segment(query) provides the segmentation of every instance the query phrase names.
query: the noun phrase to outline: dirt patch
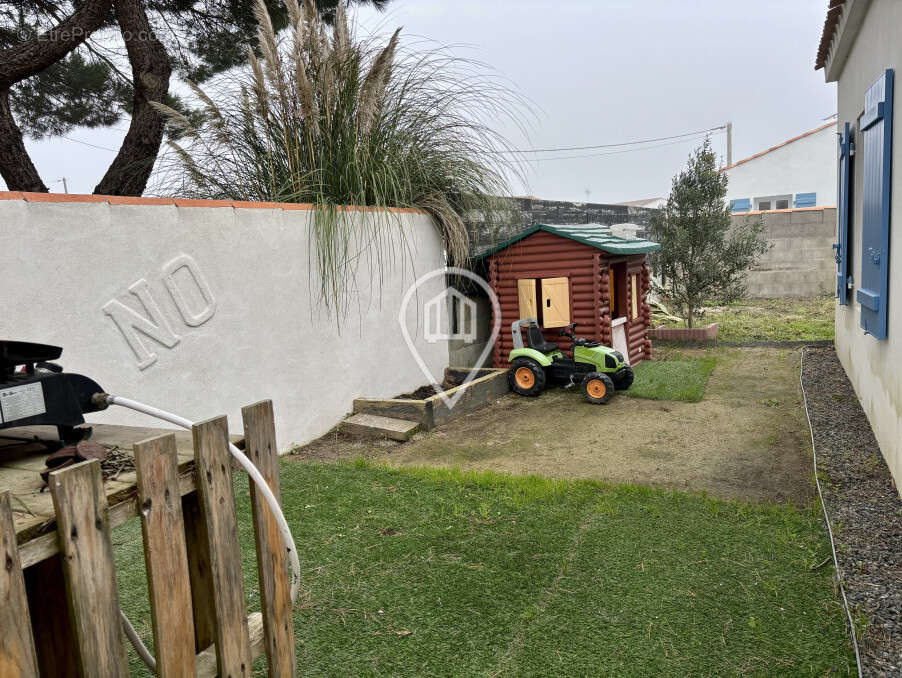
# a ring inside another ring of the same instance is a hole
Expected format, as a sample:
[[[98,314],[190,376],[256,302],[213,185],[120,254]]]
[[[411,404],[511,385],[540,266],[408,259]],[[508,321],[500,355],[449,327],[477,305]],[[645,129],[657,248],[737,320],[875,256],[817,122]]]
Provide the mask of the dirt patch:
[[[403,399],[424,400],[436,395],[440,392],[444,392],[461,385],[464,381],[463,378],[458,378],[446,376],[441,384],[431,384],[422,386],[411,392],[395,396],[391,399]]]
[[[629,482],[687,490],[703,490],[720,497],[791,502],[805,506],[812,498],[810,451],[798,379],[799,351],[761,348],[668,350],[664,357],[714,357],[718,359],[702,402],[654,401],[619,395],[603,407],[586,403],[576,390],[551,389],[536,400],[510,395],[425,434],[418,434],[408,443],[353,441],[339,433],[332,433],[298,450],[292,458],[326,460],[366,457],[397,464],[451,466],[568,478],[594,478],[614,482]]]

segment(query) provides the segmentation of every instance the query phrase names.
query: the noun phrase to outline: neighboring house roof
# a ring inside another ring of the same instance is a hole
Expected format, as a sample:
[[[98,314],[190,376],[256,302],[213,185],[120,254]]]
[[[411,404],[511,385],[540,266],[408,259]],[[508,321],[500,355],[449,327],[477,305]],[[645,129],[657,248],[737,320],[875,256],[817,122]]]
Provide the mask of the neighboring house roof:
[[[622,255],[646,253],[660,249],[660,245],[649,241],[635,238],[626,238],[613,235],[609,226],[598,224],[577,224],[555,225],[539,224],[528,229],[482,253],[475,259],[480,260],[500,251],[537,232],[542,231],[573,240],[609,253]]]
[[[843,9],[846,0],[830,0],[820,41],[817,52],[815,64],[815,71],[825,67],[832,42],[836,32]]]
[[[835,120],[808,131],[804,133],[746,158],[733,163],[722,168],[721,171],[728,170],[743,164],[767,154],[790,144],[811,135],[828,128],[837,124]]]

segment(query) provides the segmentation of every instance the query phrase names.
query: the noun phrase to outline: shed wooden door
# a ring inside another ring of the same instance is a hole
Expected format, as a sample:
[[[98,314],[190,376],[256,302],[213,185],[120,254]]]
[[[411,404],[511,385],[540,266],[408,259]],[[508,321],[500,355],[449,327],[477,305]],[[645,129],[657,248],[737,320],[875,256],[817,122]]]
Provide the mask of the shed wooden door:
[[[521,279],[517,280],[518,286],[519,319],[534,318],[538,321],[538,317],[536,305],[536,281],[533,277],[529,279]]]
[[[541,280],[542,306],[543,320],[542,325],[546,328],[554,328],[567,326],[570,322],[570,305],[569,286],[567,277],[547,278]]]

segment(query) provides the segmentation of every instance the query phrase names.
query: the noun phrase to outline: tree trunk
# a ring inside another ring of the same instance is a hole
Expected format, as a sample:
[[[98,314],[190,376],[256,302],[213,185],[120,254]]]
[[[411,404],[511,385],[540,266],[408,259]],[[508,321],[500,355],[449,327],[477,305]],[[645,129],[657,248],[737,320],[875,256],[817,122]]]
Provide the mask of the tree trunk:
[[[694,310],[693,306],[690,302],[687,306],[687,326],[689,329],[693,329],[693,316]]]
[[[48,188],[41,179],[26,150],[22,135],[13,117],[9,102],[9,89],[0,91],[0,173],[10,191],[48,192]]]
[[[9,90],[15,84],[40,72],[58,61],[81,44],[102,25],[110,10],[113,0],[87,0],[73,14],[54,28],[42,34],[33,40],[0,51],[0,171],[10,191],[48,192],[26,150],[21,133],[12,115],[9,103]]]
[[[94,190],[94,194],[140,196],[144,191],[162,142],[164,129],[164,117],[151,106],[151,102],[164,103],[168,92],[171,69],[166,50],[154,34],[143,8],[141,0],[116,0],[115,4],[121,32],[125,42],[133,75],[134,95],[131,124],[117,155],[100,182]]]

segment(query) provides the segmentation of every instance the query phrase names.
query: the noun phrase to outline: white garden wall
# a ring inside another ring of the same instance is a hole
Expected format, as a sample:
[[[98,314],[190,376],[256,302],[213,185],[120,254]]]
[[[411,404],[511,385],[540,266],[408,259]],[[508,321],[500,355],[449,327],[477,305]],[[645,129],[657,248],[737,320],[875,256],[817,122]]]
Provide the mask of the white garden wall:
[[[388,257],[381,285],[371,250],[360,249],[356,297],[340,328],[318,302],[314,254],[310,249],[309,228],[313,212],[303,207],[224,202],[110,198],[0,193],[0,250],[3,254],[0,338],[63,345],[62,363],[67,370],[90,376],[109,392],[135,398],[197,420],[226,413],[232,432],[241,432],[240,406],[265,398],[274,400],[279,447],[310,440],[330,429],[348,412],[355,397],[388,397],[428,383],[407,348],[398,319],[402,296],[418,277],[443,266],[441,241],[429,217],[413,211],[398,212],[407,243],[382,248]],[[421,287],[407,311],[409,331],[428,368],[439,377],[448,362],[447,342],[427,343],[423,338],[421,306],[445,288],[441,275]],[[116,408],[89,416],[90,421],[156,426],[154,419]],[[372,212],[354,211],[356,223],[370,226],[378,216]]]

